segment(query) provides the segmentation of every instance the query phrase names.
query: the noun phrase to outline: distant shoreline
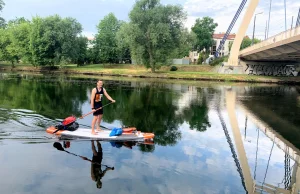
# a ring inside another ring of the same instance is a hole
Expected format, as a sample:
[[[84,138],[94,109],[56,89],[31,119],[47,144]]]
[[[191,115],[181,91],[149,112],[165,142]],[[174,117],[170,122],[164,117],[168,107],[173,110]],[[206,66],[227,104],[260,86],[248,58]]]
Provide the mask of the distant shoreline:
[[[90,75],[111,76],[126,77],[141,78],[145,78],[185,80],[203,81],[226,82],[236,82],[259,83],[286,84],[300,85],[300,76],[294,77],[283,77],[246,75],[219,74],[211,70],[216,67],[207,67],[199,65],[195,66],[182,66],[178,65],[178,71],[169,71],[169,67],[165,67],[161,70],[157,71],[156,73],[152,73],[144,68],[139,67],[135,68],[129,65],[124,65],[118,68],[113,65],[99,68],[94,66],[72,67],[68,67],[60,69],[52,70],[48,68],[37,68],[30,65],[18,65],[14,68],[8,65],[0,65],[0,72],[31,72],[44,73],[74,75]]]

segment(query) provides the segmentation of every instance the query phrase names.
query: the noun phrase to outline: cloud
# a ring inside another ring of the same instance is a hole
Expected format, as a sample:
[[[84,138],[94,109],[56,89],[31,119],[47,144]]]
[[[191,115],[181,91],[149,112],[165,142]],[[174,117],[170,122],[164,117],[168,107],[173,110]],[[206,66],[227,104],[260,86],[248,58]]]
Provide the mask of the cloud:
[[[62,1],[58,0],[50,1],[52,0],[29,0],[25,1],[21,0],[10,0],[5,2],[6,4],[3,10],[2,16],[7,20],[13,19],[17,17],[24,17],[30,19],[34,16],[38,15],[44,17],[51,15],[57,14],[63,17],[72,17],[77,19],[82,25],[85,31],[97,33],[96,27],[100,20],[106,15],[112,12],[116,15],[116,17],[122,20],[128,20],[128,14],[132,7],[134,0],[130,0],[122,1],[118,0],[108,1],[90,0],[86,1],[78,0],[66,0]]]
[[[190,28],[194,23],[196,19],[206,16],[210,16],[218,23],[218,27],[216,28],[216,32],[225,32],[229,26],[241,2],[240,0],[230,0],[226,1],[216,0],[211,0],[208,4],[206,0],[187,0],[184,5],[185,10],[188,12],[188,20],[186,23],[186,27]],[[277,0],[273,0],[271,12],[269,33],[269,37],[285,30],[284,23],[284,12],[283,1]],[[261,1],[255,11],[255,13],[264,12],[263,15],[258,15],[256,22],[256,38],[264,38],[266,25],[266,21],[268,20],[269,12],[269,1]],[[300,6],[300,2],[296,1],[287,1],[287,26],[290,27],[291,25],[292,16],[294,16],[294,22]],[[234,27],[230,33],[237,33],[239,27],[242,19],[245,13],[248,3],[247,3],[244,8],[239,18],[236,22]],[[253,24],[254,16],[248,26],[247,35],[251,35],[253,30]]]
[[[218,23],[218,27],[216,28],[216,32],[225,32],[230,24],[233,17],[241,1],[239,0],[219,1],[221,0],[211,0],[208,4],[206,0],[187,0],[184,5],[185,10],[188,12],[188,18],[187,27],[190,28],[194,23],[197,18],[199,18],[207,16],[211,17]]]
[[[21,17],[30,18],[35,15],[46,16],[55,14],[59,14],[63,17],[74,17],[83,25],[84,31],[94,33],[96,33],[96,26],[102,18],[110,12],[113,12],[119,19],[128,21],[128,15],[132,8],[136,0],[90,0],[86,1],[76,0],[66,0],[62,1],[58,0],[29,0],[25,1],[21,0],[7,0],[2,14],[6,20],[13,19],[17,17]],[[179,4],[183,6],[188,15],[185,25],[187,28],[191,28],[194,24],[196,19],[206,16],[212,17],[219,24],[215,32],[226,32],[242,0],[229,0],[225,1],[221,0],[213,0],[209,1],[205,0],[161,0],[161,3],[166,4]],[[269,37],[285,30],[284,21],[284,9],[282,0],[272,0],[272,6]],[[256,25],[256,38],[264,38],[265,34],[266,22],[268,20],[269,10],[269,1],[263,1],[261,0],[256,10],[256,13],[263,11],[263,15],[257,16]],[[300,1],[287,1],[287,26],[290,27],[291,25],[292,16],[294,16],[294,24],[300,5]],[[231,32],[236,34],[242,18],[248,5],[248,2],[244,8],[244,9]],[[252,35],[253,25],[253,17],[249,25],[247,32],[248,35]]]
[[[93,38],[94,37],[96,33],[91,31],[84,31],[83,30],[82,35],[88,38]]]

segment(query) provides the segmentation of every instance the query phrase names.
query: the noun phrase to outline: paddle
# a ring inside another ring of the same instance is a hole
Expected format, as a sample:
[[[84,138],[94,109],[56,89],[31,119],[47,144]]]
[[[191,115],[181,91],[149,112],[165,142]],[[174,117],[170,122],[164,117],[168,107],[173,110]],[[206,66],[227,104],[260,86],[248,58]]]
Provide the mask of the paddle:
[[[62,125],[66,125],[65,126],[76,121],[76,117],[72,116],[67,118],[62,122],[62,123],[66,122],[69,118],[70,122],[69,120],[68,123]],[[83,115],[80,117],[78,118],[82,119],[87,116],[93,113],[95,111],[92,111],[88,113],[84,115]],[[111,101],[112,102],[108,103],[105,105],[95,110],[96,111],[100,110],[101,109],[106,106],[109,106],[107,105],[114,103]],[[62,129],[57,129],[57,130],[52,133],[54,134],[58,131]]]
[[[91,160],[89,158],[78,155],[75,154],[70,152],[66,151],[63,147],[59,142],[55,142],[53,145],[53,148],[54,146],[57,150],[66,152],[72,155],[78,156],[79,157],[83,159],[91,162],[92,163],[104,166],[108,168],[112,168],[110,169],[114,170],[114,167],[110,167],[106,165],[100,164],[96,162],[94,162]]]
[[[92,111],[86,114],[81,116],[80,119],[84,118],[84,117],[93,113],[95,111]],[[114,103],[112,102],[109,103],[97,109],[96,110],[96,111],[99,110],[104,107],[108,105]]]

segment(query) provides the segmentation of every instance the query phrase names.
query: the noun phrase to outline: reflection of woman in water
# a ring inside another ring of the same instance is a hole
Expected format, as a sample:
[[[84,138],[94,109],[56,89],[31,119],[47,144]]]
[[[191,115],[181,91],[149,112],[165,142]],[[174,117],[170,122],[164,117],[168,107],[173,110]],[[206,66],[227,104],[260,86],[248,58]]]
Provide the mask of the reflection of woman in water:
[[[102,184],[101,180],[104,175],[105,175],[106,171],[111,170],[113,170],[113,168],[107,167],[106,168],[104,171],[102,171],[101,166],[103,155],[101,144],[97,140],[97,146],[98,150],[97,152],[94,143],[94,141],[93,140],[91,141],[92,145],[93,156],[91,166],[91,177],[96,183],[98,189],[102,188]]]

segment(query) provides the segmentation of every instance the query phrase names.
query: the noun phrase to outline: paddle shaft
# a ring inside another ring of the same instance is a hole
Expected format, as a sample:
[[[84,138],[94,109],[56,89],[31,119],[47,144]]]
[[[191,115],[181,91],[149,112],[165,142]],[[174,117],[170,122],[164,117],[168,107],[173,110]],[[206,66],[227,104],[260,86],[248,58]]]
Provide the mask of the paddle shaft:
[[[91,163],[101,165],[109,168],[113,168],[106,165],[101,164],[96,162],[94,162],[91,160],[89,158],[78,155],[75,154],[65,150],[64,151],[72,155],[78,156],[79,157],[83,159],[84,160],[90,161]]]
[[[93,113],[95,111],[92,111],[86,114],[81,116],[80,119],[81,119]],[[95,110],[96,111],[97,111],[110,104],[114,102],[111,102]]]

